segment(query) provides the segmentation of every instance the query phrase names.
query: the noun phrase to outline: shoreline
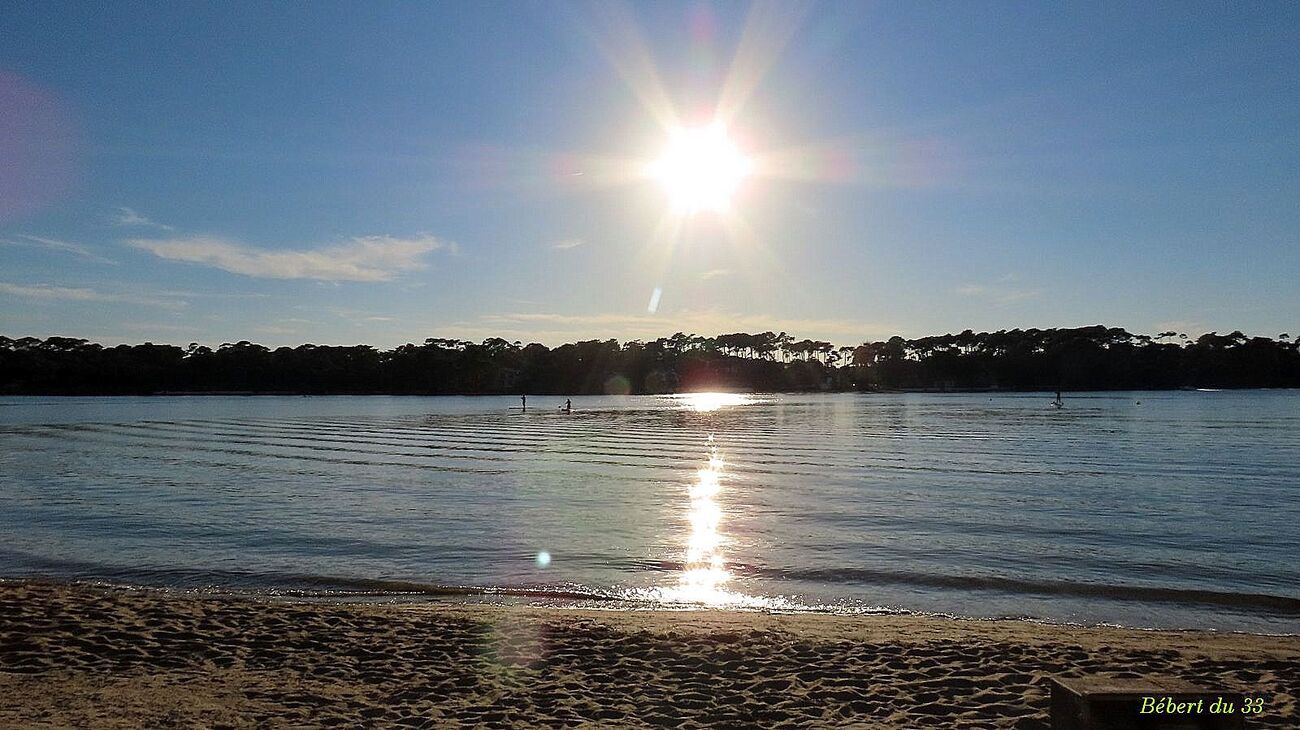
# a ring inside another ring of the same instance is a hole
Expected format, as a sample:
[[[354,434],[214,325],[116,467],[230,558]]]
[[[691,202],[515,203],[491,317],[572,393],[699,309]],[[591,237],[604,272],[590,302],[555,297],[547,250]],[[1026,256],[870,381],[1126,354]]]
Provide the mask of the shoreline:
[[[1219,632],[1148,630],[911,615],[858,615],[705,610],[619,610],[435,602],[402,604],[284,601],[268,597],[183,595],[154,589],[109,588],[41,581],[4,581],[0,583],[0,725],[7,727],[241,727],[259,725],[454,727],[459,726],[696,727],[1047,728],[1047,679],[1052,676],[1167,677],[1264,698],[1263,712],[1250,727],[1292,727],[1300,712],[1300,637]]]
[[[1085,622],[1022,614],[995,615],[965,614],[873,605],[809,604],[758,601],[719,605],[687,601],[677,602],[624,595],[592,589],[573,588],[488,586],[426,583],[394,579],[340,579],[337,587],[308,587],[288,585],[225,585],[215,584],[169,585],[110,578],[69,577],[47,574],[0,576],[0,587],[29,584],[118,593],[141,593],[185,600],[230,600],[291,605],[386,606],[396,609],[405,608],[474,606],[566,611],[596,611],[604,613],[678,614],[689,613],[726,613],[871,619],[891,617],[984,623],[1029,624],[1068,629],[1187,633],[1300,639],[1300,631],[1264,631],[1248,628],[1225,628],[1210,626],[1149,625],[1123,624],[1112,621]],[[1288,602],[1293,599],[1264,595],[1259,597]],[[366,587],[350,588],[341,584],[359,584]]]

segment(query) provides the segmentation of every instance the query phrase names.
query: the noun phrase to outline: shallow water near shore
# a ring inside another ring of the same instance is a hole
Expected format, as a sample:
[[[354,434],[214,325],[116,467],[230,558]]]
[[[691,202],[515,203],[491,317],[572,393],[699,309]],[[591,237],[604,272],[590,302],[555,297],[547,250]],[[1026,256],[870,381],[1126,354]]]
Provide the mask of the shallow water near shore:
[[[902,610],[980,617],[1027,617],[1051,621],[1300,633],[1300,503],[1300,392],[1066,393],[1064,409],[1048,408],[1049,394],[884,394],[583,397],[569,414],[557,410],[565,398],[535,396],[521,413],[517,397],[302,397],[0,398],[0,577],[43,576],[159,586],[420,600],[430,596],[506,595],[617,606],[692,605],[849,611]]]

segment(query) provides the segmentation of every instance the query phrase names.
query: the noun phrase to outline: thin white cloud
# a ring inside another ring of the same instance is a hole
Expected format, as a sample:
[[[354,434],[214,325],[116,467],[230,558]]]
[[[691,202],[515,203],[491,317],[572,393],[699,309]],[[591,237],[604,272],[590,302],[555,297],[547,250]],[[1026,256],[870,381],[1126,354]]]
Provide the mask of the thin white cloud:
[[[551,249],[561,251],[570,250],[585,245],[585,241],[577,238],[573,238],[557,242],[551,245]]]
[[[194,333],[197,328],[192,325],[172,324],[149,322],[126,322],[120,324],[123,328],[134,331],[184,333]]]
[[[731,271],[725,268],[719,268],[706,271],[699,274],[699,279],[702,281],[708,281],[729,275]]]
[[[185,301],[143,297],[133,294],[110,293],[88,288],[52,286],[47,284],[23,285],[4,282],[0,282],[0,295],[47,301],[104,302],[118,302],[172,308],[183,307],[187,305]]]
[[[322,311],[327,312],[341,319],[353,321],[358,321],[375,317],[384,316],[380,313],[369,310],[344,307],[332,307],[330,306],[322,307],[315,305],[296,305],[295,309],[316,313]]]
[[[298,333],[300,331],[294,328],[272,325],[257,327],[252,330],[260,334],[281,335],[290,335]]]
[[[163,239],[128,239],[128,245],[168,260],[200,264],[251,277],[282,279],[307,279],[330,282],[345,281],[388,281],[403,272],[425,268],[424,254],[439,250],[455,253],[455,245],[430,236],[399,238],[388,236],[354,237],[348,242],[312,250],[266,250],[216,237],[182,237]]]
[[[13,239],[0,240],[0,244],[12,246],[18,246],[40,248],[71,254],[92,262],[115,265],[119,263],[95,253],[86,246],[56,239],[19,234]]]
[[[998,279],[1002,283],[995,285],[967,284],[953,289],[954,293],[968,297],[982,299],[998,305],[1008,305],[1036,297],[1042,294],[1041,290],[1031,290],[1006,285],[1006,282],[1015,281],[1015,274],[1009,274]]]
[[[26,286],[0,282],[0,293],[19,297],[40,299],[90,301],[103,300],[104,296],[91,289],[59,287],[44,285]]]
[[[113,224],[121,226],[140,226],[153,227],[169,231],[174,230],[173,226],[168,225],[154,221],[130,208],[124,207],[119,207],[116,213],[113,217]]]
[[[273,295],[266,293],[226,292],[222,292],[187,290],[155,290],[153,294],[164,297],[193,298],[243,299],[271,299]]]

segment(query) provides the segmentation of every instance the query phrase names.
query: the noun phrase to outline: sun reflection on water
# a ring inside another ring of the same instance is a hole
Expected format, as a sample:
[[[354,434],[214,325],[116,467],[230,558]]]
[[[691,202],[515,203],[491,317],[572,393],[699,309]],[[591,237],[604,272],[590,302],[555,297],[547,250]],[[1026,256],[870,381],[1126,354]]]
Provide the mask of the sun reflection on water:
[[[690,503],[689,519],[691,526],[687,547],[684,571],[679,582],[679,592],[684,600],[715,604],[727,594],[721,589],[730,577],[720,550],[722,538],[718,530],[722,512],[715,499],[720,490],[720,477],[724,463],[718,455],[716,447],[710,443],[708,466],[697,471],[697,478],[689,489]]]
[[[708,412],[717,410],[722,407],[748,404],[752,400],[744,394],[719,392],[702,392],[700,393],[688,393],[677,396],[685,405],[698,412]]]
[[[726,589],[725,585],[732,577],[722,553],[726,538],[719,528],[723,517],[723,510],[716,499],[722,488],[724,462],[710,436],[707,464],[698,470],[688,492],[689,499],[688,520],[691,528],[687,540],[684,566],[675,586],[657,588],[641,594],[661,602],[734,607],[766,607],[774,604],[771,599],[743,594]]]

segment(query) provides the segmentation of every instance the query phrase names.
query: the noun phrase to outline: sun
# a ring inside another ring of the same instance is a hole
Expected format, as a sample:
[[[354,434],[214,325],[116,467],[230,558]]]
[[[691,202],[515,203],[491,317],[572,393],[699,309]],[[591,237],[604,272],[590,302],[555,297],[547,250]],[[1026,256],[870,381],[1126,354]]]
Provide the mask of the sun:
[[[663,185],[677,210],[684,213],[704,211],[722,212],[729,208],[733,196],[744,180],[752,172],[753,164],[730,138],[723,124],[714,123],[704,127],[674,130],[661,157],[647,166],[647,174]]]

